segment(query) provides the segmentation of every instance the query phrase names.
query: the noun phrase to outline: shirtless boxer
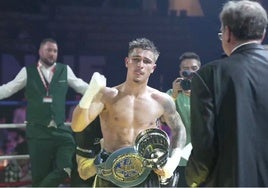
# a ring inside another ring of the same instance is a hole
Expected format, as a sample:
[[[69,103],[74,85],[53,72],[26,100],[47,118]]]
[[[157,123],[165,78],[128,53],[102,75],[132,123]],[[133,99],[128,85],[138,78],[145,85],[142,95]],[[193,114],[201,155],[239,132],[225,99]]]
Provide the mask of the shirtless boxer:
[[[106,78],[98,73],[94,73],[89,84],[88,89],[80,101],[78,106],[74,110],[72,121],[72,128],[74,132],[79,132],[86,128],[99,114],[100,117],[101,127],[104,140],[103,145],[103,155],[109,155],[120,149],[134,145],[136,137],[140,132],[150,128],[157,128],[156,122],[161,116],[172,130],[172,136],[170,146],[170,154],[165,165],[161,169],[156,169],[149,175],[145,181],[137,186],[160,186],[158,175],[162,178],[170,178],[180,161],[181,152],[186,140],[186,132],[180,116],[177,112],[172,98],[166,94],[150,87],[147,85],[150,76],[154,71],[156,67],[156,63],[159,53],[153,43],[149,40],[144,38],[140,38],[129,43],[129,48],[128,57],[125,58],[125,65],[127,69],[126,81],[119,85],[111,88],[106,86]],[[96,186],[117,186],[99,176],[97,172],[95,183]]]

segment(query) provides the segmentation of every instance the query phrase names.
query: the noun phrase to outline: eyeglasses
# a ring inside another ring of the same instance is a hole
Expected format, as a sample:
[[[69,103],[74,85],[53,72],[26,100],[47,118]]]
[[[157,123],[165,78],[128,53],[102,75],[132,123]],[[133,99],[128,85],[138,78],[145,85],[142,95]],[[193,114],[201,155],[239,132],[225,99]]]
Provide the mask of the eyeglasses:
[[[218,33],[218,36],[219,40],[222,40],[222,32]]]

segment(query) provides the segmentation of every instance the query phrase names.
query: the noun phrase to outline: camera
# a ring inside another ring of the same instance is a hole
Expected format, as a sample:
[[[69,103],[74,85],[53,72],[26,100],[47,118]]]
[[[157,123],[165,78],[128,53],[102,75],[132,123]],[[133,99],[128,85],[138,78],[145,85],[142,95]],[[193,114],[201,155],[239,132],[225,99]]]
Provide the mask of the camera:
[[[191,80],[187,79],[182,79],[184,80],[181,80],[180,84],[182,89],[185,90],[190,90],[191,88]]]
[[[195,73],[187,70],[186,70],[182,72],[182,76],[185,77],[181,80],[180,84],[183,90],[190,90],[191,88],[191,80],[194,74]]]

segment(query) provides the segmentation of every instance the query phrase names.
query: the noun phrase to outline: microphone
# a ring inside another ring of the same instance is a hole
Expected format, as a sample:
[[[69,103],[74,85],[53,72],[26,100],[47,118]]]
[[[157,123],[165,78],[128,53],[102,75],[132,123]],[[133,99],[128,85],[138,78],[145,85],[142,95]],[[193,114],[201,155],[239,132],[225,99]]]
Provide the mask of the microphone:
[[[181,82],[181,86],[183,90],[190,90],[191,88],[191,84],[193,76],[196,75],[201,82],[208,92],[210,95],[211,93],[211,91],[210,90],[202,78],[198,73],[199,72],[193,71],[185,70],[182,72],[182,76],[186,78],[187,79],[183,79]]]
[[[188,86],[189,90],[191,85],[191,80],[194,75],[200,80],[202,84],[210,95],[211,93],[211,92],[207,85],[203,79],[198,73],[197,71],[191,72],[193,71],[186,70],[182,72],[182,75],[188,79],[189,81],[189,85],[188,83],[189,87]]]

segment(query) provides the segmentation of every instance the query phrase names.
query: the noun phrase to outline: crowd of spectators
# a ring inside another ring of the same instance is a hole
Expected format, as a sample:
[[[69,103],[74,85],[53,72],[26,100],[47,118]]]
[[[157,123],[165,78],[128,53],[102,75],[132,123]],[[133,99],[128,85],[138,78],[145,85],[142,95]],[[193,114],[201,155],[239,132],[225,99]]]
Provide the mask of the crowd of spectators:
[[[25,128],[9,128],[5,129],[0,129],[0,156],[21,155],[28,155],[27,141],[25,135]],[[29,159],[17,159],[9,160],[0,160],[0,182],[4,183],[29,182],[31,181],[31,173]],[[25,123],[26,117],[26,106],[23,104],[14,109],[12,116],[12,123],[16,124],[20,124]],[[71,122],[71,117],[73,106],[70,106],[66,122]],[[1,123],[8,123],[5,117],[1,117]]]

